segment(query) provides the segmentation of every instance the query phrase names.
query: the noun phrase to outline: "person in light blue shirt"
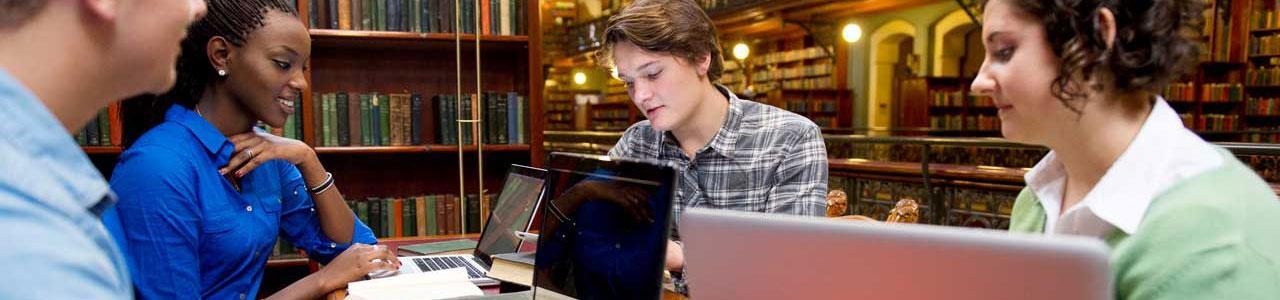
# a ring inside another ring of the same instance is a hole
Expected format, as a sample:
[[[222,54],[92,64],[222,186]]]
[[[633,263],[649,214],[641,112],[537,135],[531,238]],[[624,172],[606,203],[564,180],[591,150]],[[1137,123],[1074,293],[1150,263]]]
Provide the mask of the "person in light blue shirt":
[[[331,174],[325,171],[314,150],[302,142],[255,131],[253,126],[260,121],[279,128],[294,110],[295,101],[308,84],[303,73],[310,55],[310,37],[289,0],[208,0],[208,17],[192,25],[183,43],[176,88],[150,100],[162,122],[143,124],[152,127],[124,151],[112,175],[110,184],[119,196],[119,204],[103,218],[125,251],[138,297],[148,299],[256,299],[268,258],[280,234],[326,266],[270,297],[294,299],[315,299],[373,271],[396,269],[400,263],[388,249],[365,245],[377,242],[371,230],[346,206]]]
[[[165,92],[174,82],[174,63],[185,26],[205,14],[203,1],[145,0],[95,1],[0,0],[0,121],[0,198],[0,239],[6,242],[0,249],[0,299],[131,299],[133,293],[123,258],[99,220],[99,215],[116,200],[102,176],[70,135],[86,124],[100,108],[113,101],[144,93]]]

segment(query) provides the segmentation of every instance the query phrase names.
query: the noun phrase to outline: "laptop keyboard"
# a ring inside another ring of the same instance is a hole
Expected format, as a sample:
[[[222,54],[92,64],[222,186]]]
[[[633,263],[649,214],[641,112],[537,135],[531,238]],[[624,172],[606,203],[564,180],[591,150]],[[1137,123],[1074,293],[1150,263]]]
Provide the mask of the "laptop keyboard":
[[[469,278],[475,279],[478,278],[484,278],[485,271],[480,270],[476,268],[471,264],[466,262],[468,259],[473,261],[479,265],[483,265],[482,261],[474,257],[448,256],[444,257],[428,257],[414,258],[413,260],[421,270],[425,272],[442,270],[456,268],[466,268]]]

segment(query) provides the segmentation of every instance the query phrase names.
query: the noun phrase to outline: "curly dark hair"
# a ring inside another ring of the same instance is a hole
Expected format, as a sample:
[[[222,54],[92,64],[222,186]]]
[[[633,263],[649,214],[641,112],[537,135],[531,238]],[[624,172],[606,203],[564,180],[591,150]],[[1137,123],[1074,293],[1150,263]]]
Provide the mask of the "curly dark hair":
[[[1070,102],[1086,96],[1087,92],[1081,83],[1101,79],[1087,87],[1099,92],[1107,82],[1119,93],[1149,92],[1154,93],[1193,70],[1202,50],[1199,42],[1203,5],[1201,0],[1008,0],[1015,8],[1040,22],[1044,27],[1048,42],[1060,63],[1060,70],[1051,87],[1053,94],[1068,108],[1078,113],[1081,109]],[[1116,31],[1113,47],[1108,48],[1104,34],[1099,26],[1100,8],[1108,8],[1114,15]],[[980,6],[985,8],[989,0],[982,0]],[[1148,99],[1133,99],[1140,102]]]
[[[147,130],[164,121],[164,113],[175,103],[191,109],[197,104],[209,83],[219,79],[208,59],[207,46],[209,40],[215,37],[223,37],[229,43],[235,46],[243,46],[252,32],[263,26],[266,15],[271,11],[283,12],[293,16],[298,16],[297,10],[289,0],[206,0],[207,6],[206,16],[188,27],[188,35],[181,43],[181,53],[176,65],[177,76],[174,88],[159,96],[149,95],[140,96],[126,101],[142,107],[147,113],[147,117],[138,127],[126,128],[127,141],[133,141]]]

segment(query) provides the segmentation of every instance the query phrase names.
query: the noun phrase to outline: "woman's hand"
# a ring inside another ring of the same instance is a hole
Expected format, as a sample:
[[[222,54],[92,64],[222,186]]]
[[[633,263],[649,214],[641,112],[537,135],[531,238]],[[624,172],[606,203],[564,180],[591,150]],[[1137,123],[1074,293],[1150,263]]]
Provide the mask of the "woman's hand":
[[[321,276],[325,293],[345,287],[347,283],[358,280],[372,272],[383,270],[397,271],[401,264],[394,254],[382,245],[369,245],[356,243],[347,249],[316,273]]]
[[[275,159],[283,159],[293,164],[298,165],[316,160],[314,150],[301,141],[276,136],[269,134],[253,131],[228,137],[234,145],[234,150],[228,165],[218,170],[221,174],[225,175],[229,173],[234,174],[236,178],[240,178],[265,162]]]

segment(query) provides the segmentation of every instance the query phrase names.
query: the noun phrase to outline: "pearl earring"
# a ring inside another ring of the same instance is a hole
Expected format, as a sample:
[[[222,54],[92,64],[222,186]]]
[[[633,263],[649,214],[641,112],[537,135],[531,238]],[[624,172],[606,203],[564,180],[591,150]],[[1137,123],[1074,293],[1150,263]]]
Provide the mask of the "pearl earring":
[[[217,70],[217,74],[220,76],[226,76],[227,74],[228,73],[224,70],[221,69]]]

